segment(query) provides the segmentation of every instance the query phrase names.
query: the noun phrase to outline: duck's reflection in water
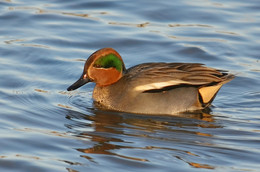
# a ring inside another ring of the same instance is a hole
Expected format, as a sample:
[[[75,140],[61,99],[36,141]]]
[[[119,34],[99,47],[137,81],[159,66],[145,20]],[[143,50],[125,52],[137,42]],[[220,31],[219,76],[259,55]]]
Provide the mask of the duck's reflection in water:
[[[77,137],[83,140],[87,140],[86,148],[78,148],[77,150],[83,153],[82,156],[90,161],[95,162],[95,155],[99,154],[122,158],[128,160],[151,162],[156,160],[156,152],[161,151],[169,154],[179,160],[197,168],[205,168],[210,169],[215,168],[208,164],[200,163],[200,152],[203,151],[202,147],[210,147],[215,145],[211,138],[213,137],[212,130],[216,128],[221,128],[221,126],[217,125],[214,119],[214,116],[210,114],[210,111],[205,112],[186,113],[180,114],[177,116],[164,116],[132,114],[114,112],[110,111],[93,110],[88,114],[83,114],[72,110],[68,110],[67,118],[71,120],[71,124],[67,125],[71,132]]]

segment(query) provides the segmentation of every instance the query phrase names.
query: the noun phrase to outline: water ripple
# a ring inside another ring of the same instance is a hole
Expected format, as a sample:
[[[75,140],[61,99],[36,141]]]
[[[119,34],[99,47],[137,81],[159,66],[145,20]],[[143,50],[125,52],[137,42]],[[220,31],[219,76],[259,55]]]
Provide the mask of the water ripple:
[[[60,1],[26,1],[0,0],[0,78],[1,134],[0,171],[119,171],[138,171],[143,170],[148,171],[259,171],[259,145],[260,141],[259,108],[260,101],[259,48],[259,3],[255,1],[236,1],[232,0],[215,2],[202,0],[194,1],[152,1],[148,3],[142,0],[137,2],[129,1]],[[92,92],[95,84],[89,84],[74,92],[67,92],[66,88],[81,75],[84,63],[88,56],[98,49],[104,47],[113,47],[121,54],[127,67],[146,62],[188,62],[203,63],[209,66],[230,71],[236,75],[235,79],[223,87],[210,108],[201,112],[182,114],[178,116],[154,116],[113,112],[100,109],[93,103]]]

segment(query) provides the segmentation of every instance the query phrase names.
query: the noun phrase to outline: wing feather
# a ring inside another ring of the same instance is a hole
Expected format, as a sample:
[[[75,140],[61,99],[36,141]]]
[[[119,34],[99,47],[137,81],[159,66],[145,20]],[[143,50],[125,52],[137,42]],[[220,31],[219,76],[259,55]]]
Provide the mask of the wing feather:
[[[182,84],[196,86],[200,86],[220,83],[225,81],[228,77],[227,78],[228,74],[216,69],[207,67],[202,64],[196,63],[143,63],[145,64],[138,65],[128,69],[125,75],[132,86],[138,91],[145,91],[155,89],[162,89],[166,87],[177,86]]]

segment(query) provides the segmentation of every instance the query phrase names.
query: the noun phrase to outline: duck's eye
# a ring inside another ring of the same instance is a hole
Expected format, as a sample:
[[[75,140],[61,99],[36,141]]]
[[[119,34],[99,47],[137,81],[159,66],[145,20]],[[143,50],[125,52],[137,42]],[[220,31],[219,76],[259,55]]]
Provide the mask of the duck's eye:
[[[101,62],[101,64],[97,63],[96,62],[93,66],[96,68],[108,68],[115,67],[114,61],[110,60],[106,60],[108,61],[104,61],[106,62],[102,64]]]
[[[102,68],[102,66],[98,64],[97,64],[92,65],[96,68]]]

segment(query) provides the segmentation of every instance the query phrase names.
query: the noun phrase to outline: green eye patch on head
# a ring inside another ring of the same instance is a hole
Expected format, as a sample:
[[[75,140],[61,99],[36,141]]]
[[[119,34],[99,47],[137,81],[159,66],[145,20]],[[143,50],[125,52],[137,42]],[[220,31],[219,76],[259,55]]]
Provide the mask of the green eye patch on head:
[[[101,57],[95,61],[94,65],[93,66],[97,68],[109,68],[113,67],[117,69],[120,73],[122,70],[123,63],[122,62],[116,55],[112,54],[108,54],[108,55]]]

